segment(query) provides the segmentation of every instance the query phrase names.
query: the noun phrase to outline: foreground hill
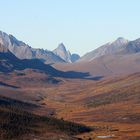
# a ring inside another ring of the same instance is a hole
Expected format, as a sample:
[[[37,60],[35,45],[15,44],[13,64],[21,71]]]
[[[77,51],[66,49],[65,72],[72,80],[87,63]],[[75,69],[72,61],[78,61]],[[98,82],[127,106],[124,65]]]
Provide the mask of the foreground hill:
[[[90,128],[86,127],[86,126],[73,123],[62,120],[54,119],[56,118],[51,118],[43,116],[40,116],[27,112],[33,108],[38,107],[34,105],[22,102],[15,100],[14,100],[0,96],[0,139],[3,140],[9,139],[12,140],[18,139],[19,140],[41,139],[50,140],[56,140],[60,139],[71,140],[75,140],[77,139],[71,136],[78,134],[79,133],[86,132],[90,131]]]

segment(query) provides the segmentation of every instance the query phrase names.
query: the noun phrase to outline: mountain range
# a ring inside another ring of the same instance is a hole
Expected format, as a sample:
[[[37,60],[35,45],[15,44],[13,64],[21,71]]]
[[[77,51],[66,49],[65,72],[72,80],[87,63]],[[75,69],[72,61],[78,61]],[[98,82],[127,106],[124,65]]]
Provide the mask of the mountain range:
[[[106,44],[86,54],[80,58],[78,54],[72,54],[68,51],[63,43],[59,44],[55,50],[51,51],[40,49],[35,49],[23,42],[18,40],[13,36],[0,31],[0,115],[0,133],[1,131],[0,140],[9,139],[18,140],[37,139],[58,140],[62,139],[69,140],[81,140],[98,139],[100,135],[102,137],[108,136],[112,139],[122,140],[127,139],[127,140],[138,139],[140,138],[139,132],[140,128],[140,93],[140,39],[129,41],[121,37],[114,41]]]
[[[123,74],[127,74],[131,73],[140,72],[140,39],[137,39],[133,41],[128,41],[128,40],[121,37],[118,38],[118,39],[113,42],[108,43],[86,54],[79,59],[76,63],[70,64],[56,64],[54,65],[56,69],[62,70],[62,69],[66,71],[71,70],[75,71],[88,72],[93,76],[103,76]]]
[[[17,39],[12,35],[8,35],[7,33],[0,31],[0,44],[1,44],[9,49],[9,51],[13,53],[17,58],[22,59],[39,59],[48,64],[49,63],[70,63],[75,62],[78,58],[79,60],[79,55],[75,54],[70,55],[72,54],[70,52],[66,50],[65,46],[63,44],[60,45],[53,51],[51,51],[38,48],[40,49],[37,49],[33,48],[25,43]],[[64,46],[62,47],[61,47],[62,45]]]
[[[107,43],[104,45],[86,54],[79,60],[82,61],[92,61],[94,59],[104,55],[114,54],[115,53],[121,51],[121,49],[125,48],[123,47],[128,44],[128,40],[127,40],[123,38],[118,38],[116,41]]]
[[[106,44],[88,53],[81,57],[77,54],[71,54],[69,50],[68,51],[63,43],[59,44],[57,48],[55,50],[51,51],[46,50],[42,49],[35,49],[31,47],[25,43],[17,39],[12,35],[8,35],[8,34],[1,31],[0,32],[0,56],[1,62],[0,60],[1,71],[9,72],[15,70],[13,69],[19,70],[27,68],[37,69],[49,72],[51,75],[65,77],[77,77],[81,76],[83,77],[82,73],[84,72],[87,76],[89,72],[91,76],[104,76],[112,74],[123,74],[139,72],[140,70],[140,39],[137,39],[133,41],[128,41],[128,40],[121,37],[120,37],[116,40],[113,42],[106,43]],[[71,73],[66,73],[68,71],[74,71]],[[45,64],[52,64],[53,62],[52,66]],[[65,73],[64,73],[61,71],[65,71]],[[66,74],[70,74],[69,76]],[[81,73],[78,72],[83,72]],[[78,74],[77,76],[75,75]]]
[[[135,53],[140,52],[140,39],[139,39],[132,41],[128,41],[128,40],[121,37],[118,38],[118,39],[113,42],[110,42],[90,52],[86,54],[82,57],[81,58],[79,61],[91,61],[96,58],[98,58],[105,55],[121,54],[122,54],[122,55]]]

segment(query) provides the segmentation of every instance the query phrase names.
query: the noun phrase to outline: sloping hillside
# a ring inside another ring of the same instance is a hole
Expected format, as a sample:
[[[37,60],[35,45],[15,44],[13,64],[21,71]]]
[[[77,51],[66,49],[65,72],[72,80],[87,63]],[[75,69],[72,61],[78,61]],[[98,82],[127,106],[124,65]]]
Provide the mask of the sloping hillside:
[[[79,133],[86,132],[90,131],[90,128],[86,127],[86,126],[73,123],[62,120],[54,119],[56,118],[51,118],[43,116],[38,116],[28,112],[30,110],[33,108],[38,107],[34,105],[22,102],[15,100],[14,100],[0,96],[0,139],[3,140],[8,140],[6,139],[15,140],[25,140],[36,139],[55,140],[60,139],[71,140],[75,140],[77,139],[72,136]]]
[[[133,53],[135,54],[119,55],[120,54],[112,55],[107,55],[97,58],[96,58],[91,61],[82,62],[71,64],[55,64],[54,67],[60,70],[71,71],[88,72],[89,72],[91,76],[106,76],[120,74],[128,74],[138,72],[140,71],[140,53]]]
[[[121,37],[119,38],[113,42],[110,42],[90,52],[86,54],[82,57],[81,58],[79,61],[81,62],[82,61],[91,61],[102,56],[106,56],[116,54],[124,55],[129,54],[133,54],[139,52],[140,52],[140,39],[137,39],[133,41],[129,41]]]
[[[45,73],[50,76],[56,77],[71,78],[84,78],[90,74],[86,73],[83,73],[71,71],[65,72],[58,70],[52,67],[51,65],[45,64],[41,61],[38,59],[25,59],[21,60],[19,59],[11,53],[7,47],[2,45],[1,43],[0,46],[0,72],[12,72],[16,70],[21,71],[27,69],[32,69],[44,72]]]
[[[58,56],[56,55],[52,52],[47,50],[41,49],[35,49],[30,46],[27,44],[21,41],[20,41],[17,39],[12,35],[8,35],[8,34],[1,31],[0,32],[0,42],[3,46],[7,47],[10,51],[11,52],[18,58],[21,59],[39,59],[46,63],[60,63],[58,62],[64,63],[65,61]]]

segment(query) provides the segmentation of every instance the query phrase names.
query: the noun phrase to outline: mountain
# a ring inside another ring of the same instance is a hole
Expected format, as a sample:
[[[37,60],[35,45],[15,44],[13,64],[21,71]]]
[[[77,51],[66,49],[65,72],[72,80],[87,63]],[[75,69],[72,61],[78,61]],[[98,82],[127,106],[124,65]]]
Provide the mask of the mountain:
[[[67,51],[63,43],[59,44],[57,48],[53,51],[54,53],[55,54],[60,57],[65,61],[67,62],[71,62],[71,55],[69,51]]]
[[[66,50],[66,48],[62,42],[61,44],[57,45],[59,46],[52,52],[64,60],[65,62],[70,63],[76,62],[80,57],[78,54],[71,54],[70,51]]]
[[[126,45],[124,47],[121,51],[123,54],[131,54],[140,52],[140,38],[138,39],[137,39],[133,41],[131,41]]]
[[[65,71],[72,71],[83,72],[87,72],[91,74],[89,75],[93,77],[98,76],[107,76],[124,74],[130,74],[138,72],[140,72],[140,53],[135,53],[133,54],[121,55],[115,54],[113,55],[103,56],[96,58],[91,61],[84,61],[75,63],[67,64],[56,64],[53,66],[57,69]]]
[[[8,72],[14,70],[14,69],[17,65],[20,66],[20,63],[17,63],[20,61],[8,50],[9,49],[0,43],[0,72]]]
[[[78,61],[80,58],[81,57],[77,54],[72,54],[71,57],[71,61],[74,62]]]
[[[124,50],[129,43],[129,41],[121,37],[118,38],[118,39],[113,42],[109,43],[106,44],[86,54],[82,57],[81,57],[80,61],[90,61],[101,56],[106,55],[114,54]]]
[[[59,57],[52,52],[47,50],[39,49],[35,49],[31,47],[23,42],[16,39],[13,35],[9,35],[1,31],[0,32],[0,43],[4,46],[8,48],[14,55],[20,59],[39,59],[45,62],[46,63],[55,63],[64,62],[64,60]]]
[[[53,77],[71,78],[84,78],[88,76],[90,75],[88,73],[84,73],[71,71],[64,72],[56,69],[52,67],[52,66],[48,64],[44,64],[43,62],[38,59],[20,59],[18,58],[8,50],[8,48],[4,46],[0,43],[0,72],[12,72],[16,70],[21,71],[26,69],[30,69],[39,71],[40,73],[40,71],[46,74],[52,78]]]
[[[12,35],[8,35],[7,33],[0,31],[0,42],[2,45],[7,47],[14,55],[20,59],[39,59],[46,63],[46,64],[53,63],[66,63],[64,62],[71,63],[76,61],[81,57],[77,54],[71,54],[70,52],[66,50],[66,49],[62,42],[53,52],[51,51],[38,48],[38,49],[33,48],[25,43],[17,39]]]
[[[125,39],[121,38],[118,38],[117,40],[111,43],[108,43],[87,54],[83,56],[80,60],[73,64],[55,64],[54,67],[60,70],[70,71],[89,72],[91,76],[103,76],[123,74],[127,74],[131,73],[140,72],[140,39],[137,39],[133,41],[129,41]]]

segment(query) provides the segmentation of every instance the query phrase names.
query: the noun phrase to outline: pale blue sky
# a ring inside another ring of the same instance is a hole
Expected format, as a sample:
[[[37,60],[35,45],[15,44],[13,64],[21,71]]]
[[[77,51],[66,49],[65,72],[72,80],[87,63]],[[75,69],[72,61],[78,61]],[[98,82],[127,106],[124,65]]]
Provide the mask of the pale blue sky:
[[[71,52],[77,52],[82,55],[87,52],[92,50],[107,42],[112,41],[119,37],[124,37],[131,40],[135,39],[140,37],[140,0],[0,0],[0,30],[13,34],[14,36],[23,41],[36,48],[42,48],[52,50],[57,47],[59,43],[63,42],[66,46]]]

